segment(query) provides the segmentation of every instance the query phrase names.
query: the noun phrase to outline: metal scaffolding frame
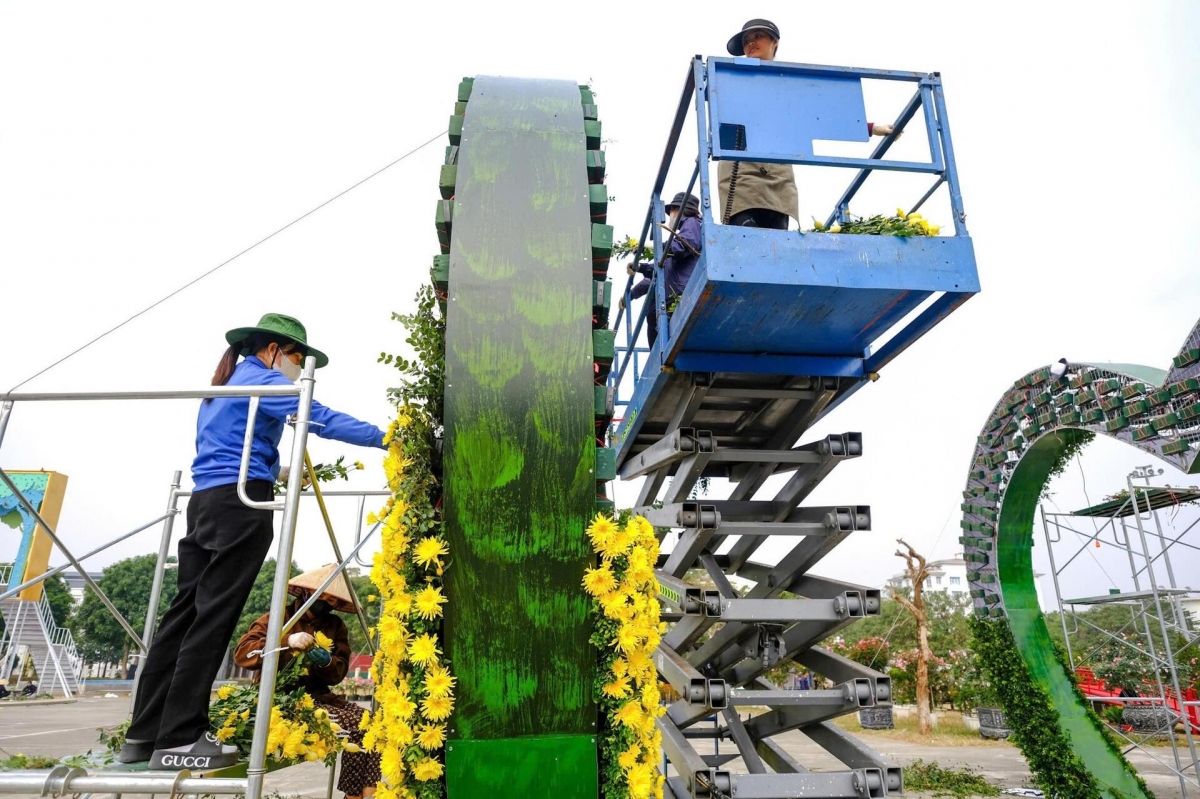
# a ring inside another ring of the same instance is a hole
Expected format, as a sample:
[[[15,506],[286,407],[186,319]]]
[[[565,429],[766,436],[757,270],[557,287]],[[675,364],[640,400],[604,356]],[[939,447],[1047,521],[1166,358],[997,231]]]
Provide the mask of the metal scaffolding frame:
[[[1159,728],[1142,735],[1127,734],[1118,728],[1115,732],[1128,743],[1125,753],[1137,749],[1176,775],[1184,798],[1200,793],[1200,728],[1188,709],[1200,707],[1200,702],[1186,700],[1179,677],[1177,651],[1200,641],[1200,625],[1189,624],[1179,600],[1198,591],[1178,585],[1170,551],[1177,546],[1200,551],[1200,547],[1182,539],[1200,524],[1200,518],[1173,537],[1164,532],[1159,508],[1178,504],[1179,497],[1172,495],[1166,503],[1159,500],[1172,492],[1151,484],[1164,471],[1147,466],[1135,469],[1126,477],[1127,491],[1125,498],[1072,513],[1051,513],[1039,506],[1062,630],[1072,671],[1086,666],[1095,651],[1079,653],[1071,642],[1082,625],[1129,649],[1131,656],[1148,659],[1154,671],[1156,693],[1150,696],[1128,697],[1087,695],[1092,703],[1148,705],[1165,710],[1166,720]],[[1134,591],[1077,598],[1063,598],[1060,576],[1088,547],[1102,543],[1126,553]],[[1075,609],[1110,604],[1128,605],[1131,619],[1125,626],[1146,645],[1144,650],[1119,635],[1099,628]],[[1145,744],[1154,737],[1165,734],[1169,740],[1173,762],[1167,762]],[[1091,532],[1075,529],[1067,519],[1085,517],[1106,519]],[[1079,544],[1059,566],[1054,545],[1063,546]],[[1185,747],[1180,747],[1173,729],[1181,723]],[[1154,567],[1160,563],[1168,585],[1161,586]],[[1175,490],[1186,498],[1196,494],[1195,489]],[[1172,635],[1183,637],[1183,646],[1172,645]],[[1076,536],[1071,542],[1065,542],[1064,530]]]
[[[221,386],[192,390],[96,392],[10,393],[0,395],[0,447],[16,402],[200,399],[223,397],[246,397],[250,398],[237,487],[239,496],[246,506],[283,512],[275,563],[291,564],[300,498],[308,496],[316,499],[338,566],[291,618],[284,620],[290,569],[277,567],[272,590],[266,641],[280,640],[327,587],[352,563],[367,565],[358,554],[380,526],[378,522],[364,534],[362,516],[367,496],[390,496],[390,491],[322,491],[314,479],[311,493],[305,491],[303,468],[291,469],[283,496],[267,502],[253,502],[246,494],[250,452],[259,402],[262,397],[297,396],[299,409],[291,421],[294,428],[290,462],[313,469],[306,448],[315,383],[315,357],[308,356],[297,386]],[[7,587],[0,595],[0,601],[69,568],[75,569],[138,647],[140,657],[144,657],[153,638],[169,548],[180,499],[190,497],[193,492],[180,489],[182,472],[174,472],[165,513],[76,558],[57,532],[19,490],[4,469],[0,468],[0,477],[69,562],[20,585]],[[268,766],[266,747],[269,725],[259,720],[269,719],[279,665],[279,650],[272,648],[264,652],[249,763],[244,777],[226,777],[223,770],[201,774],[185,770],[177,772],[92,771],[62,766],[46,771],[17,771],[0,773],[0,794],[90,794],[243,795],[248,799],[261,799]],[[149,603],[141,636],[135,631],[82,566],[81,562],[161,522],[162,528]],[[353,496],[359,498],[355,545],[344,557],[337,541],[324,497]],[[374,645],[363,609],[351,583],[346,580],[358,618],[373,654]],[[140,669],[135,677],[131,705],[142,673]],[[333,775],[331,770],[328,794],[332,795]]]

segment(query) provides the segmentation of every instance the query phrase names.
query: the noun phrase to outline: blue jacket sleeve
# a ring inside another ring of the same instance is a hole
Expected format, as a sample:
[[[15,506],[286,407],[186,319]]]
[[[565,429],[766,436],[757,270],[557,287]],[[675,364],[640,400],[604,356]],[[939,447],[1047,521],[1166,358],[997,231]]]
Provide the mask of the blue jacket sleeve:
[[[647,278],[634,285],[631,290],[631,298],[636,299],[640,298],[646,295],[649,290],[652,282]]]
[[[683,221],[667,251],[667,255],[699,254],[703,247],[700,221],[694,217],[688,217]]]
[[[637,272],[647,277],[651,277],[654,266],[653,262],[646,262],[644,261],[639,263],[636,269]]]
[[[383,448],[383,431],[374,425],[359,420],[349,415],[331,409],[314,400],[312,406],[310,431],[321,437],[363,447]],[[298,411],[299,399],[293,396],[278,397],[263,397],[260,401],[260,411],[266,415],[282,421]],[[266,382],[271,385],[292,385],[285,376],[277,372],[270,372]]]

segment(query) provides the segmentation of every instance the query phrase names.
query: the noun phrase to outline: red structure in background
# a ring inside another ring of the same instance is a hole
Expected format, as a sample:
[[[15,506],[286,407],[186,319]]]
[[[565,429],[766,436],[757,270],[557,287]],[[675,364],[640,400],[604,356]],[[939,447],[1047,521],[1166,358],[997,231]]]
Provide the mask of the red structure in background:
[[[1111,704],[1125,704],[1120,702],[1106,702],[1106,698],[1121,697],[1121,691],[1112,689],[1102,680],[1096,677],[1091,669],[1086,667],[1078,667],[1076,671],[1079,687],[1089,701]],[[1189,725],[1194,732],[1200,732],[1200,707],[1192,703],[1181,709],[1181,703],[1172,690],[1167,688],[1166,705],[1177,714],[1188,719]],[[1200,695],[1194,687],[1189,687],[1183,690],[1184,702],[1194,703],[1200,700]],[[1146,697],[1147,701],[1153,701],[1153,697]]]
[[[349,676],[364,679],[370,679],[370,672],[373,661],[373,656],[368,654],[356,654],[351,657],[349,665]]]

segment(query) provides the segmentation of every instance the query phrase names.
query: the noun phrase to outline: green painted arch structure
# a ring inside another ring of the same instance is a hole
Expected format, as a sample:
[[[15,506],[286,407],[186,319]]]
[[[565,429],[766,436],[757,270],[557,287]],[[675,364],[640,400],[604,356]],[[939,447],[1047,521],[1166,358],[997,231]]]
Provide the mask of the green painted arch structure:
[[[1033,521],[1043,488],[1074,449],[1091,435],[1106,435],[1144,451],[1190,474],[1200,469],[1200,325],[1196,324],[1169,371],[1130,364],[1068,363],[1064,374],[1056,379],[1050,367],[1039,368],[1017,380],[996,405],[977,441],[962,504],[962,542],[976,616],[1007,626],[1030,679],[1045,691],[1064,735],[1103,796],[1146,796],[1145,790],[1121,756],[1108,744],[1055,652],[1036,595],[1032,556]]]

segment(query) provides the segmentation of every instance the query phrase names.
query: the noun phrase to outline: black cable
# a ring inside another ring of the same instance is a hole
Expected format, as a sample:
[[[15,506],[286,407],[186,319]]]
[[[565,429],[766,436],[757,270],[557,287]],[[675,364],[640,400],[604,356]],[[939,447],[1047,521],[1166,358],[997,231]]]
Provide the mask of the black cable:
[[[728,224],[732,214],[737,181],[740,169],[741,161],[735,161],[731,171],[730,185],[723,215],[722,224]],[[736,140],[734,149],[739,151],[744,149],[744,134],[745,130],[744,126],[738,126]]]
[[[231,257],[188,282],[146,307],[39,371],[9,389],[8,393],[12,393],[29,382],[56,367],[112,333],[194,285],[299,222],[429,145],[448,132],[443,131],[330,198]]]

